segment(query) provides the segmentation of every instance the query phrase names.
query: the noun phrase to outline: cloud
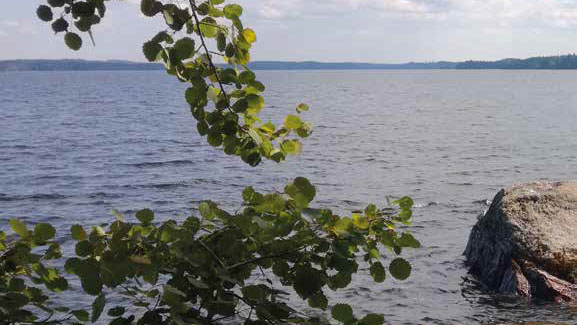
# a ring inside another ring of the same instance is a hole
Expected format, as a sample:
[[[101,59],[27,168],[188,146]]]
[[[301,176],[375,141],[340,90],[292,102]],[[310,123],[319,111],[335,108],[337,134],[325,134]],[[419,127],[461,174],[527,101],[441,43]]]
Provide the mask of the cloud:
[[[257,12],[261,18],[273,20],[307,18],[311,16],[333,16],[345,14],[355,14],[361,11],[370,14],[388,17],[394,16],[404,18],[440,21],[451,21],[463,24],[471,23],[501,26],[523,26],[536,25],[563,28],[577,26],[577,1],[571,0],[314,0],[237,0],[248,7],[250,12]]]
[[[35,26],[36,21],[15,20],[2,20],[0,23],[0,34],[5,35],[13,33],[31,34],[35,34],[38,32]]]

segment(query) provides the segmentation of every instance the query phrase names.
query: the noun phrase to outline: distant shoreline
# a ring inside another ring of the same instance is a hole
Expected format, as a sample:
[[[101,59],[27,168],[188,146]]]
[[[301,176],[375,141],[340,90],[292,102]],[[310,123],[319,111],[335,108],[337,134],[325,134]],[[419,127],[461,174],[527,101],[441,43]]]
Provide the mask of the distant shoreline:
[[[267,61],[256,61],[249,64],[250,68],[254,70],[577,70],[577,55],[571,54],[559,56],[539,57],[524,59],[507,59],[496,61],[475,61],[453,62],[444,61],[434,62],[414,62],[398,64],[354,63],[347,62],[335,63],[309,61],[305,62]],[[0,61],[0,72],[13,71],[153,71],[164,70],[163,65],[159,64],[112,60],[108,61],[98,61],[66,59],[62,60],[12,60]]]

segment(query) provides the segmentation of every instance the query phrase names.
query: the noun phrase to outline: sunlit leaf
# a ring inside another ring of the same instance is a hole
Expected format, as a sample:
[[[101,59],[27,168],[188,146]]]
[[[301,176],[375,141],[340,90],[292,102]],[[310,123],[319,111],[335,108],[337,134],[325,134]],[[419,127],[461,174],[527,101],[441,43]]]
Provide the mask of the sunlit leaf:
[[[9,223],[12,230],[21,237],[24,237],[22,238],[28,237],[29,233],[25,224],[19,220],[17,219],[11,219]]]

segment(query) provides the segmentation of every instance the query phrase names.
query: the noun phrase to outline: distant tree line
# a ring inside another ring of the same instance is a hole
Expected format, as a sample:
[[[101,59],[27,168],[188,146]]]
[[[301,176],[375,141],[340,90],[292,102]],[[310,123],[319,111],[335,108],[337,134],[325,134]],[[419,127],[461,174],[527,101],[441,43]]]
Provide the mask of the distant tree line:
[[[247,67],[252,70],[442,70],[465,69],[577,69],[577,55],[569,54],[560,56],[536,57],[525,59],[516,59],[510,58],[497,61],[476,61],[454,62],[443,61],[433,62],[413,62],[397,64],[377,64],[373,63],[321,62],[310,61],[302,62],[260,61],[248,62]],[[104,61],[76,60],[12,60],[8,61],[0,61],[0,71],[95,71],[136,70],[164,70],[164,65],[156,63],[146,63],[114,60]],[[225,64],[215,63],[216,67],[225,67]]]
[[[456,69],[577,69],[577,55],[573,54],[568,55],[543,57],[536,57],[525,59],[506,59],[498,61],[468,61],[456,64]]]

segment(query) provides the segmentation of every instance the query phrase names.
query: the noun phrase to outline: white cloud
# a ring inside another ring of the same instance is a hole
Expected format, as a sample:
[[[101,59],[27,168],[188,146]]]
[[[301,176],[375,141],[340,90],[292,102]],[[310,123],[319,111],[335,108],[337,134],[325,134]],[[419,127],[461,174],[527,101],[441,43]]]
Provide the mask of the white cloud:
[[[35,21],[27,21],[20,19],[22,20],[4,20],[0,21],[0,32],[4,35],[8,35],[6,34],[17,32],[15,33],[31,34],[35,34],[38,32],[35,26],[38,23]]]
[[[257,12],[261,18],[276,20],[288,18],[306,18],[312,16],[326,16],[343,14],[347,13],[351,15],[358,11],[363,10],[373,14],[417,19],[460,22],[461,24],[474,23],[488,24],[493,27],[498,26],[514,26],[543,25],[557,27],[569,27],[577,25],[577,2],[572,0],[314,0],[237,0],[249,8],[249,12]]]

